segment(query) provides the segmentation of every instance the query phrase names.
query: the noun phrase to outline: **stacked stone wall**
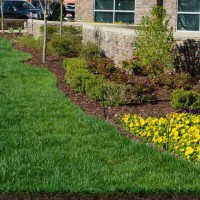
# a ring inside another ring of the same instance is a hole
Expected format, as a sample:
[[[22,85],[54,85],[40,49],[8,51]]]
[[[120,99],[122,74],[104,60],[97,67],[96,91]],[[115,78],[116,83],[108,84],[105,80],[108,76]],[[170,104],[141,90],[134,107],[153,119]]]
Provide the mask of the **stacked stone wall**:
[[[116,66],[120,66],[122,62],[122,61],[126,61],[131,59],[133,57],[134,43],[136,40],[136,35],[133,29],[110,27],[102,27],[90,25],[84,25],[83,28],[83,42],[86,43],[90,41],[91,41],[97,44],[106,56],[107,56],[113,60]]]
[[[135,30],[133,26],[129,26],[106,24],[87,23],[75,22],[64,22],[63,25],[66,26],[78,26],[82,27],[83,35],[82,33],[84,43],[91,41],[97,43],[101,49],[105,54],[107,56],[113,60],[116,66],[120,67],[123,61],[127,61],[133,58],[134,50],[135,49],[134,44],[137,39],[137,34],[136,36]],[[188,39],[200,40],[199,32],[190,33],[192,32],[175,32],[174,37],[178,45],[179,44]],[[39,20],[28,20],[28,27],[27,31],[37,37],[41,34],[39,30],[41,25],[43,25],[43,21]],[[48,24],[57,24],[59,27],[59,22],[48,22]]]

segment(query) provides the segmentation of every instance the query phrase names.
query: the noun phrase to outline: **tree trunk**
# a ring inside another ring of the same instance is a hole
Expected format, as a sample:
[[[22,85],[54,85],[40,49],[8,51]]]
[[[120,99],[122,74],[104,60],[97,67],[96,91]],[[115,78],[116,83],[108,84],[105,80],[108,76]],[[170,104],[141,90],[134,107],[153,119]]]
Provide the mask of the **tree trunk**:
[[[44,16],[44,34],[43,38],[44,36],[43,41],[43,55],[42,62],[45,63],[46,61],[46,56],[47,42],[47,16],[48,18],[47,11],[47,0],[45,0]]]
[[[59,35],[62,35],[62,31],[63,19],[63,0],[60,0],[60,26]]]
[[[163,0],[157,0],[157,6],[163,6]]]
[[[3,0],[1,0],[1,26],[2,32],[4,35],[4,20],[3,7]]]

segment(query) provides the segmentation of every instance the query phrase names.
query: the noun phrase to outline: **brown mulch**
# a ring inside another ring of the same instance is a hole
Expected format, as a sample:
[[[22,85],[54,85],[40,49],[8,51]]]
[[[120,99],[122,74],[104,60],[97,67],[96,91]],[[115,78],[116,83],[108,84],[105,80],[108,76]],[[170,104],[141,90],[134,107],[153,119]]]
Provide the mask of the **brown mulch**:
[[[91,115],[96,116],[102,119],[106,120],[112,124],[117,128],[124,134],[130,137],[134,138],[135,137],[124,130],[121,123],[120,124],[120,119],[126,114],[130,113],[131,114],[137,114],[143,117],[153,116],[154,117],[162,117],[169,113],[175,112],[170,105],[170,101],[162,100],[164,101],[159,101],[155,103],[138,104],[132,105],[122,105],[116,106],[104,107],[99,103],[93,100],[83,93],[78,93],[72,90],[72,89],[65,79],[65,70],[63,66],[63,62],[64,56],[46,56],[46,63],[42,63],[42,54],[36,50],[26,47],[22,47],[15,42],[13,44],[14,48],[21,51],[30,53],[32,55],[32,59],[25,62],[33,65],[38,68],[45,67],[57,77],[57,87],[69,98],[76,104],[85,112]],[[165,90],[161,91],[159,95],[165,99],[168,94]],[[74,54],[66,56],[69,57],[74,57]],[[6,37],[12,37],[11,34]]]
[[[86,94],[74,92],[70,86],[65,80],[65,71],[63,66],[63,62],[64,56],[47,56],[46,63],[42,63],[42,54],[34,49],[19,46],[15,41],[13,44],[14,48],[21,51],[30,53],[33,58],[25,62],[31,64],[36,67],[41,68],[46,67],[52,73],[57,77],[57,87],[72,101],[76,104],[85,112],[89,114],[100,118],[106,120],[115,126],[123,134],[131,138],[135,139],[131,134],[124,130],[119,120],[127,113],[133,114],[137,114],[143,117],[151,116],[156,117],[161,117],[166,115],[166,114],[174,112],[170,105],[170,101],[159,101],[155,103],[149,103],[137,105],[129,105],[113,106],[105,108],[99,103],[90,99]],[[3,196],[0,195],[0,200],[57,200],[121,200],[144,200],[142,199],[151,200],[190,200],[199,200],[200,198],[199,196],[143,196],[131,196],[124,194],[126,195],[115,196],[117,195],[98,196],[76,195],[58,195],[52,196],[46,195],[32,196],[28,195],[20,196],[15,195]],[[0,32],[0,37],[4,37],[8,39],[12,39],[17,36],[12,34],[7,34],[3,35]],[[68,56],[69,58],[74,56],[73,54]],[[163,96],[167,96],[165,92],[163,92]],[[160,95],[162,96],[162,92]]]

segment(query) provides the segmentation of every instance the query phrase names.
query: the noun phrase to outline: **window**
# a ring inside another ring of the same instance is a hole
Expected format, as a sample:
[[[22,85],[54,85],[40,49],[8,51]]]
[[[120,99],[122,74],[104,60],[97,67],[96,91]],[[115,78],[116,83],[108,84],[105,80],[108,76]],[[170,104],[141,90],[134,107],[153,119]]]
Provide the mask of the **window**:
[[[135,7],[135,0],[95,0],[95,11],[94,9],[95,15],[95,21],[98,22],[105,22],[112,23],[117,22],[130,23],[134,23]]]
[[[200,0],[178,0],[178,4],[177,19],[177,30],[188,31],[200,31]]]

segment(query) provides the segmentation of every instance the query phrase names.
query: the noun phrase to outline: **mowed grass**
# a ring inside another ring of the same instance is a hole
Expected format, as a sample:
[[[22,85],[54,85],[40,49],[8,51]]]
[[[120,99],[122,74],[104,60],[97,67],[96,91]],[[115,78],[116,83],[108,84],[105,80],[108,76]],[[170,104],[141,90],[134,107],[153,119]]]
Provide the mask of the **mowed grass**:
[[[166,153],[161,153],[154,149],[145,145],[132,140],[121,135],[113,126],[106,122],[97,118],[89,116],[62,94],[56,87],[56,78],[46,69],[36,68],[21,62],[19,62],[30,58],[30,55],[13,50],[9,41],[0,38],[0,194],[4,195],[11,194],[39,194],[43,193],[54,194],[88,194],[92,195],[128,193],[133,194],[176,194],[180,195],[187,194],[200,195],[200,164],[195,164],[185,160],[177,158]]]

